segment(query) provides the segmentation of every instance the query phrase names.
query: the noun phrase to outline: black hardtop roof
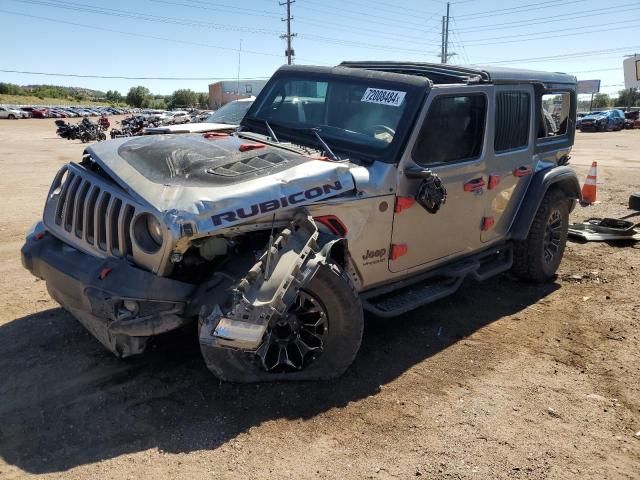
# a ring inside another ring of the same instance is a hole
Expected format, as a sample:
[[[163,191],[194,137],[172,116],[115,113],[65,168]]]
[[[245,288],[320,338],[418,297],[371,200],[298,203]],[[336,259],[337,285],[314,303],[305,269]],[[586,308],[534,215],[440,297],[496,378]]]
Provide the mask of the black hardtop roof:
[[[369,61],[344,61],[339,66],[343,67],[409,75],[429,78],[435,83],[489,83],[500,84],[523,83],[566,84],[575,85],[577,81],[575,77],[569,74],[554,72],[546,72],[523,69],[508,68],[489,66],[467,66],[413,62]]]
[[[410,76],[392,71],[368,69],[363,68],[361,69],[348,68],[340,65],[332,67],[326,66],[296,65],[283,65],[275,72],[274,77],[282,73],[299,73],[317,75],[328,75],[341,76],[351,78],[356,78],[397,82],[419,88],[425,88],[431,84],[430,79],[424,76]]]

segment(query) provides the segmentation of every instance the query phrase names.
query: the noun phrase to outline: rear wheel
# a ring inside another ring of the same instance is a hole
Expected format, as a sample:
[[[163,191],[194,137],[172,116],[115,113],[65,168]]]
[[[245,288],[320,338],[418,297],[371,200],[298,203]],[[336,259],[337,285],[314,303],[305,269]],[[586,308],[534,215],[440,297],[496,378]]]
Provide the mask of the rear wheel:
[[[8,117],[8,119],[12,120],[16,119],[15,115],[13,114],[9,114]]]
[[[255,352],[248,352],[219,348],[201,344],[201,352],[209,370],[221,380],[244,383],[278,381],[325,380],[341,376],[354,359],[360,346],[363,329],[363,313],[359,298],[345,274],[336,264],[323,264],[314,277],[298,296],[284,318],[273,319],[269,326],[262,343]],[[204,328],[201,322],[198,328]]]
[[[536,282],[546,282],[554,276],[559,266],[563,256],[567,239],[569,211],[569,200],[561,190],[554,189],[546,193],[537,212],[526,240],[514,242],[514,260],[512,270],[516,275],[525,280]]]

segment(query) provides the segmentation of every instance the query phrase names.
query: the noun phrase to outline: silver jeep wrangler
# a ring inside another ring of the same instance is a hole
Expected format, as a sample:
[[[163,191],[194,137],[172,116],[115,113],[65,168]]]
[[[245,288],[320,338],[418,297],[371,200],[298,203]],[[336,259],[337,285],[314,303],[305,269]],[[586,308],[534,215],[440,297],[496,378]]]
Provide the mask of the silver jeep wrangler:
[[[382,317],[396,316],[453,293],[468,276],[480,281],[509,270],[526,281],[543,282],[553,277],[564,253],[569,215],[581,193],[575,173],[566,166],[575,135],[576,79],[569,75],[531,71],[397,62],[345,62],[336,67],[284,66],[275,73],[245,116],[237,132],[137,137],[98,143],[87,149],[80,162],[66,164],[57,174],[47,196],[43,218],[28,235],[22,251],[23,266],[46,281],[50,294],[118,357],[141,353],[151,337],[196,321],[202,354],[209,369],[221,379],[240,382],[325,379],[342,375],[358,352],[363,330],[363,310]]]

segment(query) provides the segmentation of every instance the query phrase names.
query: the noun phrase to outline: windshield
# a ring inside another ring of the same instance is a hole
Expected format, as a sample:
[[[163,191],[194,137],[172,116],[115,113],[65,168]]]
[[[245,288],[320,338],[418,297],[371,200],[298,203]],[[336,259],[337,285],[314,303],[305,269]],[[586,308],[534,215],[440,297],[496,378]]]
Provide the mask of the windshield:
[[[206,122],[209,123],[218,123],[235,125],[239,125],[249,108],[253,103],[253,101],[235,101],[225,105],[207,117]]]
[[[252,111],[251,120],[267,120],[275,131],[284,130],[298,131],[304,129],[318,128],[324,138],[337,142],[367,147],[377,151],[385,150],[393,140],[408,103],[408,89],[402,85],[390,85],[376,81],[352,78],[340,78],[316,79],[285,76],[275,81],[266,95],[261,95],[261,103]]]

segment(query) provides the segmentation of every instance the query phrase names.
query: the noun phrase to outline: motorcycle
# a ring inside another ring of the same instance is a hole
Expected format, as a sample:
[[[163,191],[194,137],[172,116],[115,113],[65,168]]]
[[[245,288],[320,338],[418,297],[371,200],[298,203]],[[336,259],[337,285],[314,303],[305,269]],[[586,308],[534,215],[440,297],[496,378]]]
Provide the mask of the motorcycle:
[[[121,128],[117,129],[112,129],[110,133],[112,139],[116,138],[142,135],[145,127],[155,127],[161,124],[159,121],[150,121],[146,118],[142,116],[134,116],[125,118],[120,122]]]
[[[61,120],[56,120],[55,124],[57,127],[56,134],[62,138],[69,140],[79,139],[84,143],[91,141],[99,141],[106,140],[106,135],[101,126],[95,123],[91,122],[88,118],[84,118],[81,122],[75,125],[69,124]]]
[[[55,123],[57,127],[56,134],[62,138],[69,140],[73,140],[79,138],[79,129],[78,125],[72,125],[67,123],[63,120],[56,120]]]

